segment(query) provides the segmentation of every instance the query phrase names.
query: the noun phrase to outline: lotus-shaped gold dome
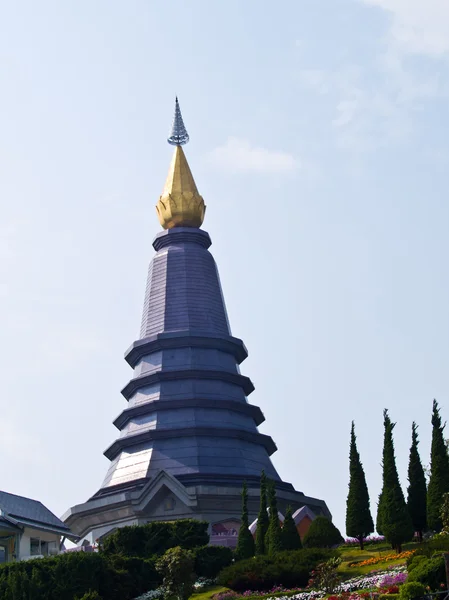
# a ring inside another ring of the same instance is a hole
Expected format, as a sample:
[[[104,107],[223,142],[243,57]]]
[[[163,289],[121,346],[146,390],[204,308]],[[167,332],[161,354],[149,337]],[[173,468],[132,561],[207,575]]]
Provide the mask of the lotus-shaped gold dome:
[[[156,206],[158,217],[161,224],[164,229],[169,229],[175,227],[195,227],[199,228],[204,220],[205,208],[204,200],[198,191],[185,155],[181,145],[176,145],[163,192]]]

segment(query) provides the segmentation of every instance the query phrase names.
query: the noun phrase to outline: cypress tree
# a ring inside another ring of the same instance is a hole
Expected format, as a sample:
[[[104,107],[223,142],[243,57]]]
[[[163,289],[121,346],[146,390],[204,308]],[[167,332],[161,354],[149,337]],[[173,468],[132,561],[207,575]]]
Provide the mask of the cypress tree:
[[[407,506],[411,517],[414,529],[418,534],[420,543],[423,537],[423,532],[427,526],[427,512],[426,508],[427,498],[427,489],[425,475],[418,450],[418,442],[417,426],[415,422],[412,423],[412,444],[410,450],[408,473],[409,486],[408,487]]]
[[[346,520],[346,534],[351,537],[358,539],[362,551],[364,547],[364,538],[374,531],[374,525],[370,510],[370,504],[368,490],[365,475],[356,444],[356,437],[354,427],[354,422],[352,422],[351,430],[350,453],[350,462],[349,467],[350,475],[349,490],[347,499]]]
[[[386,539],[398,553],[401,551],[402,543],[411,540],[413,536],[413,525],[411,520],[400,484],[396,466],[394,450],[393,435],[393,430],[395,425],[388,416],[388,412],[385,408],[384,413],[384,440],[383,459],[382,463],[383,469],[383,485],[379,501],[377,520]]]
[[[255,547],[254,538],[249,530],[248,507],[247,509],[248,495],[247,485],[245,481],[242,491],[242,512],[241,525],[239,531],[236,552],[236,557],[240,560],[253,557],[255,553]]]
[[[433,406],[432,417],[431,421],[433,426],[432,433],[430,477],[427,493],[427,520],[429,528],[438,532],[442,530],[442,523],[440,514],[443,501],[443,495],[449,491],[449,458],[447,449],[444,438],[444,430],[445,426],[442,422],[437,401],[433,400]]]
[[[281,532],[281,537],[283,550],[297,550],[302,548],[301,539],[294,521],[292,514],[292,509],[290,505],[287,509],[285,517],[283,526]]]
[[[260,482],[260,505],[257,523],[256,538],[255,545],[256,555],[261,555],[266,553],[265,542],[265,537],[268,527],[268,523],[266,485],[267,482],[265,472],[262,470]]]
[[[269,523],[265,539],[265,547],[268,554],[272,555],[282,550],[281,528],[279,520],[275,485],[274,481],[270,480],[269,479],[267,487],[267,492],[269,508]]]

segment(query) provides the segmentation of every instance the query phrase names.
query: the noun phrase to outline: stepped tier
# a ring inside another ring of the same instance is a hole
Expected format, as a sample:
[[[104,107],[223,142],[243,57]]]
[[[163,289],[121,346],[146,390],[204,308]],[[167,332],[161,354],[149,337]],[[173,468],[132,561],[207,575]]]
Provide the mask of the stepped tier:
[[[125,358],[134,370],[134,376],[122,391],[129,405],[114,422],[121,435],[104,453],[112,462],[100,491],[103,496],[107,488],[153,477],[162,469],[174,476],[194,476],[198,482],[204,474],[205,479],[232,477],[235,482],[259,476],[263,469],[274,480],[280,479],[268,457],[277,449],[271,438],[258,432],[257,427],[265,419],[259,408],[248,403],[247,397],[254,389],[252,382],[240,373],[239,365],[248,355],[242,340],[232,337],[215,261],[208,249],[211,244],[209,235],[202,230],[179,227],[160,232],[153,244],[156,254],[150,264],[142,319],[141,336],[126,353]]]

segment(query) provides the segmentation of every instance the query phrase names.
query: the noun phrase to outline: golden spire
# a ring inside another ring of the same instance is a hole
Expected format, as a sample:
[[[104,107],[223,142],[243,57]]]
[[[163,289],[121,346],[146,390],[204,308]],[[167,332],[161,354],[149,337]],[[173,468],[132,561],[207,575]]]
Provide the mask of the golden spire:
[[[169,229],[175,227],[200,227],[204,219],[205,207],[203,198],[198,191],[182,147],[189,139],[188,135],[183,122],[177,98],[176,100],[175,116],[171,135],[168,140],[169,144],[176,145],[163,192],[156,206],[159,220],[164,229]]]

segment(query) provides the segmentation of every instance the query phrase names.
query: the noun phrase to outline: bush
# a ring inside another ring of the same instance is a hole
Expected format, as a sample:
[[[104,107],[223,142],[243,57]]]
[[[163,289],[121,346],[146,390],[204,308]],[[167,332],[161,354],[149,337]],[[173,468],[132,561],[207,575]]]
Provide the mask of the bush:
[[[127,593],[132,597],[157,588],[162,582],[162,576],[157,572],[155,564],[157,558],[143,559],[136,557],[127,557],[120,555],[114,555],[107,558],[114,571],[120,573],[121,585],[123,593]]]
[[[449,552],[449,536],[443,535],[437,535],[427,541],[423,543],[418,546],[413,556],[425,556],[430,558],[437,552]]]
[[[194,590],[195,575],[193,571],[194,565],[194,559],[191,552],[178,546],[170,549],[157,561],[156,566],[157,570],[163,575],[163,584],[167,598],[175,597],[179,600],[188,600]]]
[[[424,596],[426,592],[425,587],[422,583],[416,582],[407,582],[401,586],[399,595],[401,600],[412,600],[419,597]]]
[[[215,578],[226,567],[232,563],[233,553],[231,549],[223,546],[204,546],[194,550],[195,564],[195,572],[198,577]]]
[[[72,600],[76,598],[82,598],[85,594],[97,592],[100,598],[111,600],[129,600],[150,589],[154,584],[154,562],[137,559],[127,559],[123,557],[107,557],[98,553],[75,552],[63,554],[59,556],[6,564],[0,566],[0,598],[20,599],[25,596],[29,600]]]
[[[319,564],[338,555],[335,551],[320,549],[303,550],[282,552],[272,556],[263,555],[238,562],[224,569],[218,576],[218,584],[236,591],[253,590],[271,590],[274,585],[281,585],[287,588],[306,586],[309,580],[309,573]]]
[[[413,568],[409,568],[408,582],[416,582],[420,583],[426,587],[429,586],[431,590],[437,591],[441,585],[446,583],[445,567],[444,560],[442,555],[436,555],[432,558],[421,560],[414,564]]]
[[[344,542],[343,538],[335,525],[330,520],[323,516],[318,516],[311,524],[309,529],[303,540],[303,546],[306,548],[330,548],[338,545]]]
[[[101,598],[98,593],[99,592],[93,591],[89,591],[80,598],[79,600],[101,600]]]
[[[407,569],[409,572],[414,568],[420,563],[427,560],[426,556],[420,555],[413,555],[408,558],[406,562],[407,564]]]
[[[387,593],[386,593],[379,594],[378,599],[379,600],[399,600],[400,596],[399,593],[393,593],[391,594]]]
[[[170,548],[178,546],[185,549],[191,549],[208,544],[209,536],[207,532],[208,522],[191,519],[185,519],[172,522],[154,522],[143,525],[121,527],[105,539],[101,550],[105,555],[119,554],[130,557],[148,558],[154,555],[162,555]]]

